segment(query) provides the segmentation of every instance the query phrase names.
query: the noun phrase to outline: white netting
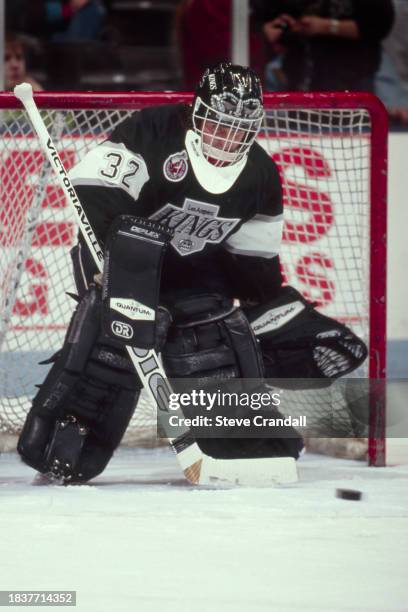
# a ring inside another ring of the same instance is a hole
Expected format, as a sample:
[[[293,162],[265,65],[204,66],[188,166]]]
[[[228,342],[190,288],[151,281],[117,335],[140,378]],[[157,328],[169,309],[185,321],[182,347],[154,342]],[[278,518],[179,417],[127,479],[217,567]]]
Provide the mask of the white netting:
[[[318,302],[323,312],[349,325],[368,342],[369,318],[370,148],[370,117],[366,110],[285,110],[268,108],[265,128],[257,141],[268,150],[279,167],[284,187],[285,205],[285,227],[282,257],[284,274],[288,283],[297,287],[307,298]],[[76,240],[76,224],[23,112],[1,111],[1,168],[0,255],[2,323],[0,329],[0,431],[19,432],[37,384],[43,380],[47,367],[37,365],[60,347],[74,304],[65,292],[74,290],[69,252]],[[102,141],[119,122],[132,112],[127,110],[116,110],[111,108],[90,110],[43,110],[42,114],[65,164],[69,168],[97,143]],[[142,400],[129,429],[132,438],[154,431],[154,416],[148,402]]]

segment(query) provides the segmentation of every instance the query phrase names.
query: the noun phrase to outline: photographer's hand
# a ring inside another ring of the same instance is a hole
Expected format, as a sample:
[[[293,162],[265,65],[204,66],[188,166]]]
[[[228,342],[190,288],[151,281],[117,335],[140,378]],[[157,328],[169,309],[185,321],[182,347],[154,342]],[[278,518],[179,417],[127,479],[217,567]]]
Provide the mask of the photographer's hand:
[[[281,38],[284,31],[288,30],[292,30],[296,28],[297,21],[291,16],[286,14],[281,14],[276,19],[263,23],[263,32],[265,36],[269,43],[274,43],[278,42]]]

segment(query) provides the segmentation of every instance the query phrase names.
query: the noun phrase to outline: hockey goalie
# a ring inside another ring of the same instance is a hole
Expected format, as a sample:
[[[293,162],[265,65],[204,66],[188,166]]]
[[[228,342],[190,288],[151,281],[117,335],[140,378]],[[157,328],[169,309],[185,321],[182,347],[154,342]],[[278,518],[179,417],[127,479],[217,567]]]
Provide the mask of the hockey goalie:
[[[347,327],[317,312],[294,288],[282,285],[279,257],[283,223],[282,192],[277,166],[256,141],[264,116],[260,78],[249,68],[223,63],[206,70],[196,90],[193,105],[175,104],[146,108],[122,122],[105,141],[89,152],[70,172],[72,183],[105,254],[103,274],[98,273],[82,238],[72,252],[78,302],[60,352],[50,358],[52,366],[37,392],[19,440],[18,451],[25,462],[40,472],[68,482],[85,482],[103,471],[124,434],[137,403],[142,386],[125,349],[127,344],[160,352],[167,377],[207,380],[286,378],[319,379],[324,385],[358,367],[366,357],[366,346]],[[297,459],[303,447],[301,436],[293,428],[283,438],[200,438],[196,441],[207,454],[215,458],[287,457]]]

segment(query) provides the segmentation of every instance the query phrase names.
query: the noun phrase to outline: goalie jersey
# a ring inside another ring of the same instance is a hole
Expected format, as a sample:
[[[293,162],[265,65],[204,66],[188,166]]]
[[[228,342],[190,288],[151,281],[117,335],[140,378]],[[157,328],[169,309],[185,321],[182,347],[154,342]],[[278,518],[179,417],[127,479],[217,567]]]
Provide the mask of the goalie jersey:
[[[70,172],[71,179],[91,224],[100,242],[104,244],[109,227],[117,215],[124,214],[155,219],[174,232],[174,236],[164,262],[161,287],[164,292],[188,288],[199,291],[216,291],[243,299],[251,299],[259,302],[274,298],[281,285],[281,276],[278,256],[283,226],[281,185],[277,166],[257,142],[251,147],[245,166],[234,182],[221,193],[205,189],[198,179],[186,148],[186,133],[190,126],[191,109],[187,105],[174,104],[148,108],[134,114],[119,125],[107,140],[89,152]],[[216,168],[221,177],[229,172],[228,168]]]

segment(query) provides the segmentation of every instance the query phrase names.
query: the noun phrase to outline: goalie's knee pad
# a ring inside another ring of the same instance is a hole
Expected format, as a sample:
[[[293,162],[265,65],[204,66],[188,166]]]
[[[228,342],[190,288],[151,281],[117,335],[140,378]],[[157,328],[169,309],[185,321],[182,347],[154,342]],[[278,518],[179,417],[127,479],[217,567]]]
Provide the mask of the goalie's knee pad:
[[[347,374],[359,367],[367,357],[367,349],[363,341],[356,336],[348,327],[320,313],[292,287],[284,287],[280,295],[274,301],[264,305],[250,308],[246,311],[248,318],[255,333],[260,342],[265,364],[266,378],[322,379],[334,379]]]
[[[113,341],[100,334],[100,316],[101,304],[100,289],[91,286],[79,304],[71,320],[62,350],[52,358],[53,365],[35,398],[19,439],[18,450],[25,462],[42,472],[51,472],[67,481],[86,480],[95,476],[103,470],[123,436],[134,410],[141,386],[124,349]]]
[[[169,331],[166,343],[162,352],[163,362],[168,376],[175,378],[197,378],[203,383],[230,378],[261,378],[263,374],[263,365],[259,347],[246,317],[240,308],[233,307],[232,302],[216,294],[204,294],[184,297],[168,305],[174,322]]]

